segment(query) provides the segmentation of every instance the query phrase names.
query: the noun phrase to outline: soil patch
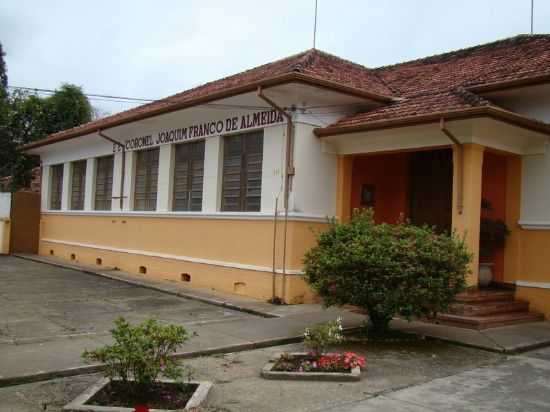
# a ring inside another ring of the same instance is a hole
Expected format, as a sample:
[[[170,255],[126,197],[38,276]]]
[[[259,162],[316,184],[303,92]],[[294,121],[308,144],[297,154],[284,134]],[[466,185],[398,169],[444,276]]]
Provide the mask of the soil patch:
[[[157,409],[184,409],[187,403],[194,393],[198,386],[197,384],[183,383],[175,383],[155,382],[151,387],[148,393],[143,395],[142,399],[137,400],[133,394],[136,393],[135,388],[128,389],[128,385],[135,385],[131,382],[126,384],[118,381],[112,381],[106,385],[85,404],[89,405],[125,407],[132,408],[138,405],[146,405],[150,408]]]

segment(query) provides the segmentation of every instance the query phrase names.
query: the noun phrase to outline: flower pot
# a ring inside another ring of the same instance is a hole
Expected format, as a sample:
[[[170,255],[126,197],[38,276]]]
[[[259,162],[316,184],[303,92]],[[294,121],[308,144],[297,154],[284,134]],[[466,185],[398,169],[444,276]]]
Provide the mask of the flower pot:
[[[489,286],[493,279],[493,270],[492,272],[493,263],[480,263],[479,265],[478,284],[480,288],[485,288]]]

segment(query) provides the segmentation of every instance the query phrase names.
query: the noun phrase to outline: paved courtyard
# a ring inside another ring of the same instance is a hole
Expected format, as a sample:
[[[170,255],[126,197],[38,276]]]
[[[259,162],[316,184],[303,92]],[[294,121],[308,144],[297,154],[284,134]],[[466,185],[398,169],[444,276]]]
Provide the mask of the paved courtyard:
[[[0,257],[0,344],[20,344],[66,339],[79,336],[91,337],[105,335],[112,328],[114,319],[123,316],[132,322],[139,322],[153,316],[162,321],[187,325],[208,323],[255,317],[249,314],[180,297],[77,271],[42,264],[12,257]]]
[[[541,412],[550,410],[550,349],[542,349],[517,356],[507,356],[440,342],[422,341],[408,346],[387,344],[381,346],[345,347],[361,353],[367,357],[367,367],[360,382],[341,383],[331,382],[270,381],[259,377],[261,367],[275,352],[301,350],[301,344],[296,344],[193,359],[184,362],[194,370],[194,378],[213,381],[214,385],[207,402],[201,412],[337,412],[466,411]],[[62,407],[99,378],[98,374],[72,377],[10,387],[0,388],[0,410],[12,412],[45,412],[60,411]]]
[[[367,368],[360,383],[266,381],[259,376],[260,369],[275,352],[303,350],[302,343],[280,346],[281,338],[300,336],[305,326],[343,316],[345,326],[358,326],[364,321],[363,316],[336,309],[324,310],[313,307],[279,307],[281,317],[269,319],[78,271],[11,257],[0,257],[0,381],[15,383],[14,378],[40,374],[40,382],[0,387],[0,411],[21,412],[56,411],[98,379],[98,375],[81,375],[49,380],[42,372],[61,371],[82,366],[81,351],[110,342],[109,330],[114,320],[121,315],[135,323],[153,316],[163,321],[184,324],[195,336],[182,349],[189,352],[207,349],[233,349],[240,352],[191,359],[184,361],[193,368],[195,378],[213,381],[215,385],[204,411],[343,411],[479,411],[550,411],[550,348],[536,350],[517,356],[508,356],[429,339],[409,344],[391,343],[377,344],[349,343],[338,349],[355,351],[367,357]],[[525,330],[507,327],[494,330],[492,338],[502,334],[523,335]],[[526,334],[541,333],[540,328],[533,328]],[[272,347],[253,350],[259,345]],[[266,305],[258,301],[259,308]]]
[[[181,296],[136,285],[131,283],[141,280],[133,278],[130,283],[93,274],[70,268],[65,268],[4,255],[0,261],[0,384],[28,381],[29,377],[43,379],[53,373],[58,376],[72,369],[69,373],[80,373],[82,367],[87,366],[81,357],[82,352],[111,342],[110,330],[115,319],[122,315],[133,324],[154,316],[159,321],[184,325],[193,337],[180,350],[189,354],[235,351],[270,345],[275,345],[301,335],[305,327],[315,323],[332,320],[339,316],[343,317],[345,326],[360,326],[364,320],[364,316],[337,309],[324,310],[318,305],[273,307],[281,312],[281,317],[267,318]],[[274,306],[260,301],[249,302],[262,308]],[[143,276],[143,283],[150,284]]]

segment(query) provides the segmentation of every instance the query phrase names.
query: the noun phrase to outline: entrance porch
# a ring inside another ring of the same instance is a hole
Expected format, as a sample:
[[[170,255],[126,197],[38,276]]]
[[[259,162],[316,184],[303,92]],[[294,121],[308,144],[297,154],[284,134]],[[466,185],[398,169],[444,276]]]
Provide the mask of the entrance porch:
[[[506,193],[512,191],[512,187],[508,188],[507,176],[514,173],[513,167],[519,160],[517,155],[494,151],[479,145],[463,145],[464,170],[470,172],[461,177],[469,179],[463,189],[461,205],[458,190],[454,190],[457,183],[454,179],[459,173],[457,161],[453,159],[459,155],[456,148],[450,147],[383,153],[350,155],[341,159],[349,170],[348,183],[350,187],[348,205],[341,205],[344,219],[348,219],[356,208],[374,208],[376,223],[394,223],[401,219],[406,219],[417,225],[429,225],[441,232],[449,232],[455,230],[466,235],[469,247],[474,252],[476,260],[479,264],[479,236],[470,236],[480,231],[480,219],[486,217],[505,221],[507,204]],[[504,279],[504,250],[498,249],[487,262],[493,264],[494,282],[502,283]],[[470,284],[475,286],[478,274],[473,270],[479,266],[473,263]],[[466,211],[464,201],[469,201]]]
[[[338,155],[336,213],[339,219],[348,220],[355,208],[374,207],[376,222],[394,223],[402,216],[415,224],[429,224],[441,231],[454,230],[464,238],[473,257],[467,282],[470,287],[478,286],[480,239],[480,224],[482,217],[502,220],[510,230],[504,247],[492,255],[494,282],[514,284],[519,272],[519,228],[522,182],[522,155],[544,153],[546,137],[543,133],[513,124],[490,118],[473,118],[387,128],[322,137],[323,151]]]
[[[463,237],[473,257],[467,282],[470,290],[478,288],[480,254],[480,225],[482,218],[501,219],[510,231],[504,246],[494,252],[489,259],[481,259],[492,264],[493,282],[504,287],[513,289],[521,273],[521,230],[519,226],[522,188],[522,156],[544,152],[546,136],[534,130],[490,118],[477,118],[452,121],[357,132],[323,137],[323,147],[325,151],[337,154],[338,162],[336,207],[338,219],[348,220],[355,208],[373,207],[377,222],[395,223],[402,216],[415,224],[428,224],[440,231],[455,231]],[[468,320],[467,327],[481,328],[495,326],[501,323],[541,319],[530,315],[528,303],[515,304],[513,293],[502,299],[498,296],[486,296],[468,296],[454,315]]]

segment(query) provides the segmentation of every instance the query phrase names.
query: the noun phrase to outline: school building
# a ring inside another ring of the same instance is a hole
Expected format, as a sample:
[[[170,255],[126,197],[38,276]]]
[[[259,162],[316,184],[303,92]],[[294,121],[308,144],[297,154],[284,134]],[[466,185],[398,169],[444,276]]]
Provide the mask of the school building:
[[[394,223],[402,213],[415,224],[432,224],[443,230],[455,229],[464,234],[474,257],[469,283],[477,286],[479,269],[480,220],[485,216],[503,220],[511,232],[503,246],[491,258],[493,282],[514,287],[517,298],[529,300],[533,309],[550,316],[550,35],[521,35],[509,39],[385,67],[371,68],[313,49],[49,136],[26,146],[26,152],[40,156],[43,168],[39,253],[186,283],[191,287],[208,288],[264,299],[281,296],[288,303],[311,302],[314,297],[301,275],[303,253],[314,244],[314,231],[326,228],[327,216],[347,220],[355,207],[374,207],[377,221]],[[492,208],[482,209],[482,202],[490,203]]]

